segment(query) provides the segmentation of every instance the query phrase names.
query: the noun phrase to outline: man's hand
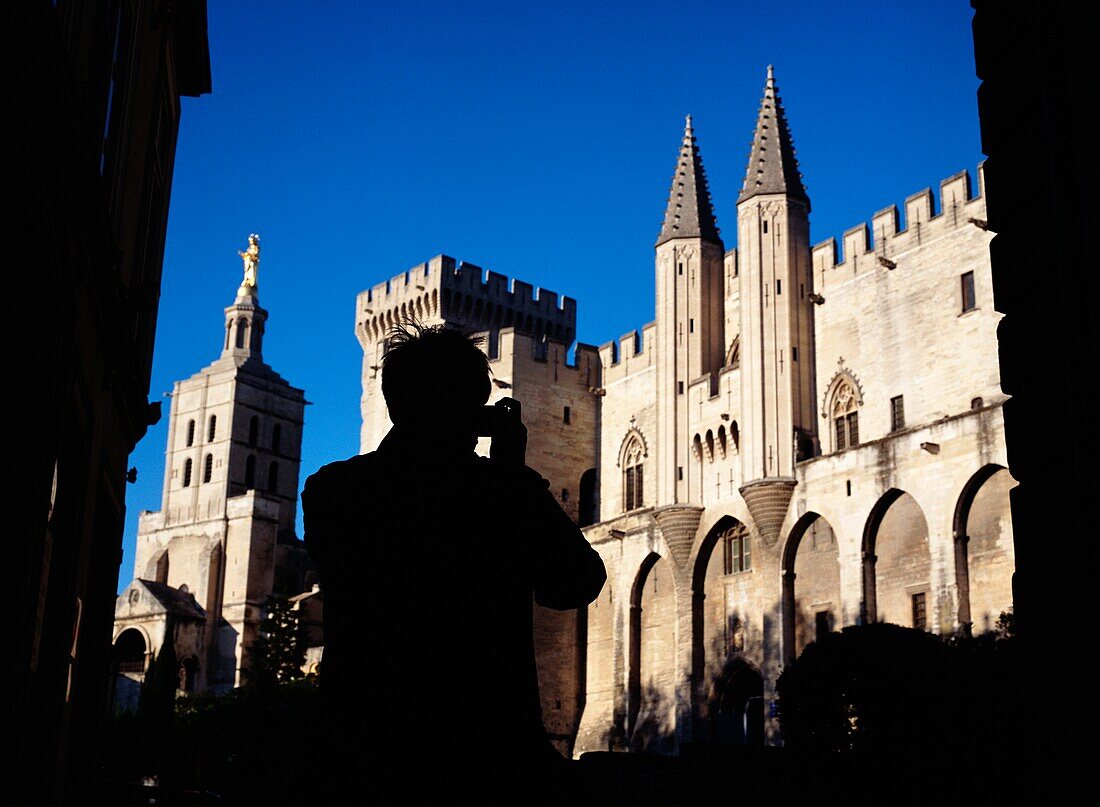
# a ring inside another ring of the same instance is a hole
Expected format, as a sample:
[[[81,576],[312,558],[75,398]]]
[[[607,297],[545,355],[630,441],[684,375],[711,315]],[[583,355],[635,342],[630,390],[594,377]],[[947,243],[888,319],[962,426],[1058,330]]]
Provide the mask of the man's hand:
[[[496,422],[499,426],[497,432],[491,436],[490,457],[500,463],[512,466],[524,466],[527,440],[527,430],[521,419],[521,405],[517,400],[505,397],[496,402],[495,406],[504,410]]]

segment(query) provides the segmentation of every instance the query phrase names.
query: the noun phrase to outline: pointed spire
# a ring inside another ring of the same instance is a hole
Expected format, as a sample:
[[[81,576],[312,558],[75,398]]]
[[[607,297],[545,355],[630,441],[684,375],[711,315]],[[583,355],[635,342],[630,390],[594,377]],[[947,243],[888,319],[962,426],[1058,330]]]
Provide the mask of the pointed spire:
[[[699,238],[722,246],[722,241],[717,226],[705,173],[693,131],[691,114],[686,116],[684,135],[672,182],[663,225],[657,241],[658,245],[675,238]]]
[[[790,131],[778,92],[772,65],[768,65],[766,82],[751,149],[744,183],[738,199],[738,203],[760,194],[783,194],[805,202],[809,209],[809,199],[803,186]]]

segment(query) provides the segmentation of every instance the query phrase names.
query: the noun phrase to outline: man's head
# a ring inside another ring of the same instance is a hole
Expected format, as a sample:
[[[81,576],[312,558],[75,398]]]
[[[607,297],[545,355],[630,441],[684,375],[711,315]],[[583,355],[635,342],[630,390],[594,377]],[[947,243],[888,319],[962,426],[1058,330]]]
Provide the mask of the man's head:
[[[382,391],[394,425],[414,427],[436,435],[453,434],[466,440],[476,434],[477,415],[489,396],[491,387],[487,357],[480,348],[481,339],[463,331],[413,322],[397,326],[389,332],[382,362]]]

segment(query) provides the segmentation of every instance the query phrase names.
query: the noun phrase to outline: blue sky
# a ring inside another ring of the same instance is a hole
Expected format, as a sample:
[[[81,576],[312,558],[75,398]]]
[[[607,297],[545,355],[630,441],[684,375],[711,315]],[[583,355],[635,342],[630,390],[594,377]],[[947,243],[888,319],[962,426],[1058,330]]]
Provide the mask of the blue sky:
[[[735,246],[735,208],[768,63],[773,64],[812,204],[811,240],[836,236],[885,207],[964,168],[973,172],[981,158],[968,2],[571,2],[277,2],[208,1],[213,94],[183,101],[150,398],[154,400],[219,355],[225,306],[233,300],[248,232],[262,234],[261,303],[270,311],[264,359],[308,396],[301,479],[324,463],[352,455],[358,448],[360,351],[353,332],[355,293],[442,252],[578,299],[578,340],[598,345],[653,319],[653,252],[686,114],[691,113],[727,248]],[[168,403],[163,418],[134,450],[138,481],[130,487],[120,588],[132,578],[137,512],[160,508]]]

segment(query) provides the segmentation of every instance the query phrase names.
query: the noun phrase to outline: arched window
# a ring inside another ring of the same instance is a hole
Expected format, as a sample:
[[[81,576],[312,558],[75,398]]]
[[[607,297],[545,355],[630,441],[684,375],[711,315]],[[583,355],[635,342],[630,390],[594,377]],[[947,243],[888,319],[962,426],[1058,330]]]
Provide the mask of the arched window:
[[[194,419],[191,419],[188,424],[187,431],[187,438],[186,445],[189,447],[193,445],[194,441],[196,424]]]
[[[247,321],[244,317],[237,319],[236,330],[236,335],[235,346],[240,349],[245,348],[247,335],[248,325]]]
[[[750,540],[749,535],[742,524],[738,523],[724,531],[719,539],[723,549],[723,566],[724,574],[731,574],[751,570]]]
[[[193,464],[192,459],[188,458],[185,462],[183,480],[183,487],[189,487],[191,482],[192,472],[192,466]]]
[[[249,426],[248,441],[248,446],[256,446],[258,439],[259,420],[257,416],[253,416],[250,420]]]
[[[276,423],[272,429],[271,450],[274,452],[279,452],[281,445],[281,424]]]
[[[632,439],[626,448],[623,455],[623,499],[626,512],[644,506],[643,461],[644,452],[641,442],[636,439]]]
[[[831,411],[834,439],[834,451],[840,451],[859,445],[858,410],[858,401],[855,391],[850,383],[845,380],[838,385],[834,393]]]
[[[203,475],[203,483],[208,483],[211,481],[213,465],[213,455],[209,453],[205,456]]]
[[[727,448],[727,440],[725,426],[721,424],[718,431],[718,444],[721,457],[725,459]]]
[[[146,645],[144,636],[140,631],[134,628],[129,628],[121,633],[115,641],[113,652],[114,659],[119,673],[145,673],[146,651]]]
[[[208,442],[214,440],[216,435],[216,415],[211,415],[209,420],[208,437]]]
[[[267,482],[267,491],[271,493],[277,493],[278,489],[278,485],[279,467],[277,462],[272,462],[269,467]]]
[[[249,455],[246,460],[245,477],[245,486],[246,490],[251,490],[255,488],[255,470],[256,460],[254,455]]]

